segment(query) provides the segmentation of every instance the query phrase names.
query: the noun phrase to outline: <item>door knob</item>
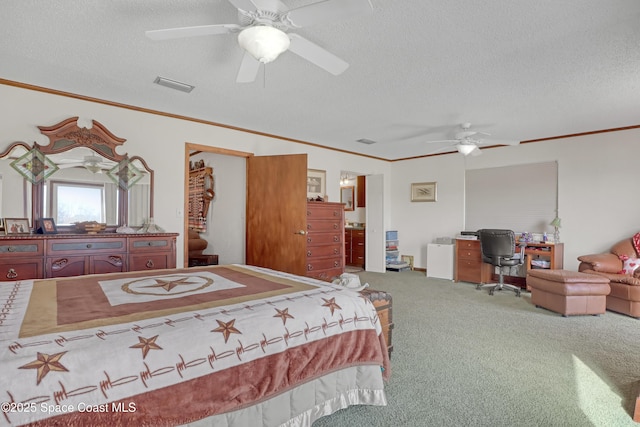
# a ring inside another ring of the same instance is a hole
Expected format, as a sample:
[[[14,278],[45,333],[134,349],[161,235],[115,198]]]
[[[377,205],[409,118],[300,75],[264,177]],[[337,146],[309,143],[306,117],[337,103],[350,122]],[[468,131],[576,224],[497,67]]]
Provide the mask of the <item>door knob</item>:
[[[294,233],[294,234],[305,235],[308,233],[304,230],[299,230]]]

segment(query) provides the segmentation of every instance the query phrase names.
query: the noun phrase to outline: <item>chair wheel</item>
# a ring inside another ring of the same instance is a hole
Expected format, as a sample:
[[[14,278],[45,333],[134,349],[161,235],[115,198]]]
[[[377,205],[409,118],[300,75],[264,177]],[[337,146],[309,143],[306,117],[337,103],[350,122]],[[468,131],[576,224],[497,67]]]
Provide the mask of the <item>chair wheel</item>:
[[[516,292],[516,296],[519,297],[521,296],[521,293],[520,292]]]
[[[489,295],[493,296],[494,294],[494,290],[493,289],[489,291]]]

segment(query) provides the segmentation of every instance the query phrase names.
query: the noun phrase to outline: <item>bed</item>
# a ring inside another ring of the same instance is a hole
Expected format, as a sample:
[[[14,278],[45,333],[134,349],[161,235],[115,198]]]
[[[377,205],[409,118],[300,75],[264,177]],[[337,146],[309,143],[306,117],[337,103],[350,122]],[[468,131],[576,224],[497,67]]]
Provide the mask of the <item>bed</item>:
[[[245,265],[228,265],[0,283],[0,361],[1,425],[86,425],[299,426],[310,426],[316,419],[352,405],[386,405],[384,382],[390,375],[388,355],[376,309],[366,296],[342,287],[303,277]]]

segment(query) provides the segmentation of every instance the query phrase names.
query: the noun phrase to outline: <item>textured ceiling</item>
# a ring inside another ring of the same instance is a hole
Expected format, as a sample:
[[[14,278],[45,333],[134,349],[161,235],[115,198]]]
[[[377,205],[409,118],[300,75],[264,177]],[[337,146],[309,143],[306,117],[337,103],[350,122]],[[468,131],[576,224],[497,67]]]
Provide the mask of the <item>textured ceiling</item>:
[[[497,139],[522,141],[640,124],[640,0],[508,0],[371,0],[373,11],[347,20],[304,28],[295,31],[347,61],[351,67],[336,77],[287,51],[264,69],[254,83],[241,84],[234,82],[243,53],[234,35],[205,36],[155,42],[145,37],[145,30],[197,25],[237,23],[237,10],[226,0],[22,0],[0,2],[0,78],[185,116],[388,159],[397,159],[428,154],[442,147],[425,141],[451,138],[461,122],[470,122]],[[195,85],[190,95],[153,84],[157,75]],[[314,1],[281,0],[292,9]],[[378,142],[368,146],[355,141],[362,137]]]

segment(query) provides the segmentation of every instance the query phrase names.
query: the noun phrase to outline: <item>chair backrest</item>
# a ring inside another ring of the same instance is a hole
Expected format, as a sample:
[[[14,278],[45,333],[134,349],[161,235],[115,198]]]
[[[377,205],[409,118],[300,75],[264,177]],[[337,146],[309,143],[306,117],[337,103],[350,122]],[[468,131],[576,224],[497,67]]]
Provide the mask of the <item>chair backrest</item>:
[[[481,253],[484,261],[490,263],[495,264],[495,260],[502,258],[510,258],[514,256],[515,252],[515,234],[512,230],[498,229],[480,229],[478,233],[481,249]]]

